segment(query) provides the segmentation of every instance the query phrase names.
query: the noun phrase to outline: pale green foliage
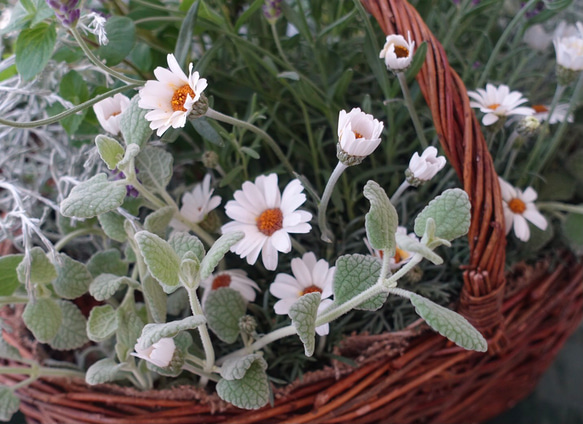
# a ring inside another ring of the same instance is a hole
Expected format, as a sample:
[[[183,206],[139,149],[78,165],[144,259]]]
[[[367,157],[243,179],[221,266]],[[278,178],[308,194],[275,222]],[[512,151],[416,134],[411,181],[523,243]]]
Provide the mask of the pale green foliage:
[[[87,323],[87,329],[86,327],[87,334],[90,340],[97,342],[105,340],[112,336],[117,331],[118,323],[118,315],[111,305],[103,305],[92,308]]]
[[[25,255],[7,255],[0,258],[0,296],[10,296],[20,284],[20,282],[17,273],[17,268]]]
[[[88,369],[86,373],[85,380],[87,384],[92,385],[101,384],[113,381],[119,378],[120,371],[124,365],[116,363],[113,359],[109,358],[105,358],[96,362]]]
[[[76,186],[71,191],[68,197],[61,202],[61,214],[67,217],[89,218],[114,210],[122,204],[126,195],[126,190],[125,185],[121,182],[109,182],[105,173],[100,173]]]
[[[173,321],[168,323],[153,324],[151,323],[144,326],[138,341],[139,347],[142,349],[146,349],[163,338],[172,338],[182,331],[191,330],[203,325],[206,321],[205,317],[202,315],[193,315],[180,320]]]
[[[96,137],[95,141],[99,154],[101,158],[107,165],[110,170],[116,169],[118,163],[122,160],[125,152],[123,146],[118,142],[114,139],[101,134]]]
[[[120,252],[116,249],[108,249],[110,250],[101,251],[94,254],[87,263],[87,268],[94,278],[102,274],[113,274],[119,276],[126,276],[128,269],[128,264],[122,261]]]
[[[205,279],[210,276],[219,262],[234,244],[241,240],[244,236],[244,232],[233,232],[222,235],[218,240],[217,239],[201,262],[201,279]]]
[[[22,358],[17,348],[9,344],[2,338],[0,338],[0,358],[4,359],[21,360]]]
[[[179,287],[179,273],[180,260],[178,256],[167,242],[156,235],[145,231],[141,231],[135,234],[135,239],[146,264],[153,277],[159,282],[166,293],[171,293]]]
[[[321,299],[321,293],[316,292],[303,295],[292,305],[289,311],[289,315],[292,320],[292,325],[295,327],[300,339],[304,345],[305,353],[306,357],[311,357],[313,355],[315,347],[315,324],[317,316],[317,312]]]
[[[48,258],[44,250],[39,247],[33,247],[30,251],[31,264],[30,267],[30,281],[33,285],[38,284],[44,285],[49,283],[57,277],[57,272],[54,266]],[[16,269],[19,281],[24,284],[26,281],[26,268],[25,260],[23,260]]]
[[[55,337],[63,320],[63,313],[57,302],[50,298],[40,298],[35,301],[27,303],[22,316],[24,323],[38,341],[42,343],[48,343]]]
[[[5,386],[0,386],[0,421],[4,421],[6,422],[10,421],[14,413],[16,413],[19,409],[20,404],[20,400],[10,388]]]
[[[145,187],[153,192],[160,192],[164,191],[171,178],[173,170],[173,158],[171,154],[162,149],[150,146],[146,146],[135,159],[135,164],[139,172],[139,179]]]
[[[176,210],[171,206],[166,206],[154,212],[147,216],[144,223],[144,228],[148,231],[157,235],[160,237],[164,237],[166,234],[166,230]]]
[[[138,283],[127,277],[122,277],[112,274],[105,273],[107,274],[101,274],[93,280],[89,288],[90,293],[97,301],[103,301],[108,299],[113,296],[120,287],[124,284]]]
[[[53,287],[58,295],[66,299],[74,299],[86,293],[93,280],[92,276],[84,264],[75,260],[64,254],[59,254],[56,266],[57,274],[57,278],[53,283]]]
[[[202,243],[197,237],[190,234],[186,232],[174,232],[171,236],[168,242],[174,250],[179,258],[183,258],[187,252],[191,252],[195,254],[195,255],[201,262],[205,255],[205,251],[204,247]]]
[[[195,289],[199,286],[200,280],[200,275],[199,273],[201,264],[196,256],[191,252],[187,252],[187,253],[180,263],[179,274],[179,278],[183,285],[191,289]]]
[[[336,304],[341,304],[346,302],[374,285],[377,281],[380,275],[381,265],[379,260],[371,256],[367,256],[358,254],[340,256],[336,263],[336,270],[333,283],[334,299]],[[380,293],[359,305],[354,309],[369,310],[377,310],[385,303],[388,293]]]
[[[371,203],[370,211],[365,215],[365,222],[367,237],[372,247],[379,250],[383,250],[385,254],[390,257],[395,254],[396,246],[395,235],[398,225],[398,216],[396,211],[385,192],[375,181],[368,181],[363,190],[363,194]]]
[[[147,306],[153,320],[157,323],[162,323],[166,321],[167,307],[167,296],[160,285],[149,273],[144,279],[142,283],[142,292]]]
[[[223,377],[217,384],[217,392],[220,398],[240,408],[247,409],[257,409],[267,404],[269,400],[269,386],[266,373],[267,363],[258,353],[244,357],[226,361],[223,365],[221,375]]]
[[[127,237],[124,227],[125,218],[119,214],[114,211],[111,211],[104,214],[98,215],[99,224],[107,236],[112,239],[119,242],[124,242]]]
[[[57,303],[62,312],[62,322],[54,338],[49,343],[51,347],[57,350],[69,350],[76,349],[84,345],[88,340],[86,329],[86,319],[76,305],[69,301],[63,300],[58,300]]]
[[[148,111],[149,110],[143,109],[138,106],[139,96],[135,95],[131,100],[130,104],[122,114],[120,120],[120,127],[123,138],[127,145],[134,143],[138,145],[141,149],[152,133],[152,131],[149,126],[149,122],[144,118]]]
[[[400,248],[409,252],[417,253],[421,255],[425,258],[429,260],[434,264],[439,265],[443,263],[443,259],[428,247],[424,244],[406,235],[402,234],[396,234],[397,243]]]
[[[118,358],[120,361],[125,362],[133,350],[137,340],[141,334],[144,323],[135,311],[135,305],[126,305],[117,309],[117,319],[118,327],[116,332],[117,338],[117,342],[115,347]]]
[[[245,313],[247,303],[240,293],[233,289],[226,287],[221,287],[209,293],[204,305],[204,310],[207,317],[209,328],[223,341],[227,343],[234,343],[237,339],[240,331],[238,323],[240,319]]]
[[[431,327],[442,335],[465,349],[485,352],[488,347],[487,342],[484,338],[464,317],[425,298],[411,292],[410,299],[417,312]]]
[[[470,224],[470,212],[471,206],[468,195],[465,191],[456,188],[445,190],[442,194],[431,201],[416,218],[414,228],[416,234],[421,238],[426,231],[426,222],[429,217],[434,219],[436,227],[435,236],[449,241],[467,234]]]

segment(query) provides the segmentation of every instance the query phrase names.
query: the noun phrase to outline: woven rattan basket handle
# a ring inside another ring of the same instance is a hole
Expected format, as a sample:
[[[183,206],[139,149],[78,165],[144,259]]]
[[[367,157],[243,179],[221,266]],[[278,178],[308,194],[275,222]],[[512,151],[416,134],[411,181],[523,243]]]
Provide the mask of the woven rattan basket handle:
[[[425,64],[416,77],[426,101],[430,108],[437,133],[442,146],[470,198],[472,206],[472,219],[468,236],[470,248],[470,263],[464,267],[464,280],[459,309],[471,322],[490,336],[497,334],[502,319],[501,308],[504,287],[505,237],[502,201],[496,171],[478,122],[470,106],[466,88],[457,73],[450,67],[443,47],[431,32],[415,9],[405,0],[362,0],[363,4],[377,20],[385,34],[403,34],[406,38],[408,31],[418,47],[425,40],[428,46]]]

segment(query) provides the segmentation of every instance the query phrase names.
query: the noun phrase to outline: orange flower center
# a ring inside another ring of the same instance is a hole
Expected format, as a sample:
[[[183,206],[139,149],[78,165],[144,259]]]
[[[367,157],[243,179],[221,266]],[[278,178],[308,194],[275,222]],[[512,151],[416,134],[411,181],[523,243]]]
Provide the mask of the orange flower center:
[[[535,111],[537,113],[544,113],[549,111],[549,110],[546,106],[542,105],[538,104],[540,105],[533,105],[532,107]]]
[[[517,198],[512,198],[508,203],[508,205],[511,211],[516,214],[522,214],[526,209],[526,204],[521,200]]]
[[[115,111],[117,112],[113,112],[110,116],[110,117],[114,117],[121,114],[121,111]]]
[[[501,105],[497,103],[493,103],[495,104],[488,105],[487,107],[493,110],[495,110]]]
[[[394,260],[396,264],[397,264],[406,259],[410,256],[408,253],[401,249],[397,247],[396,250],[396,252],[394,256]]]
[[[231,276],[227,274],[222,274],[213,279],[211,290],[217,290],[218,288],[225,287],[229,287],[229,286],[231,282]]]
[[[193,99],[195,98],[195,93],[189,85],[183,85],[176,90],[173,95],[171,102],[172,109],[175,111],[186,111],[186,108],[184,108],[184,104],[188,95]]]
[[[274,208],[272,209],[268,209],[261,213],[257,219],[257,227],[261,233],[267,236],[271,236],[275,232],[283,228],[283,215],[282,211],[278,208]]]
[[[313,285],[306,288],[302,291],[301,296],[302,296],[306,294],[318,292],[318,293],[322,293],[322,289],[314,285]]]
[[[364,138],[364,136],[360,133],[356,131],[353,131],[354,134],[356,139]]]
[[[396,57],[399,58],[407,58],[409,55],[409,51],[406,47],[402,46],[396,46],[395,44],[394,48]]]

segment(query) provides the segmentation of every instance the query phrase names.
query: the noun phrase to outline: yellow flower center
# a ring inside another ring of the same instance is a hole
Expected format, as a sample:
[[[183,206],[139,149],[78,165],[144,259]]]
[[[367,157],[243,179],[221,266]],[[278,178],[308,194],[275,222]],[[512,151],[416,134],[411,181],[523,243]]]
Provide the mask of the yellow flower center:
[[[394,256],[394,260],[396,264],[397,264],[406,259],[409,258],[410,255],[408,253],[401,249],[397,247],[396,250],[396,252]]]
[[[395,54],[397,57],[398,58],[407,58],[409,55],[409,51],[406,47],[402,46],[399,46],[395,45],[394,48]]]
[[[227,274],[223,274],[218,276],[214,279],[212,283],[211,290],[217,290],[218,288],[225,287],[229,287],[229,286],[231,282],[231,276]]]
[[[314,285],[313,285],[306,288],[301,292],[301,296],[305,295],[306,294],[318,292],[318,293],[322,293],[322,289]]]
[[[180,87],[174,92],[171,102],[172,109],[175,111],[186,111],[186,108],[184,108],[184,104],[188,95],[193,99],[195,98],[195,94],[191,87],[187,84]]]
[[[511,211],[516,214],[522,214],[526,209],[526,205],[523,201],[518,198],[512,198],[508,203],[508,205]]]
[[[532,107],[535,111],[537,113],[544,113],[549,111],[549,110],[546,106],[542,105],[533,105]]]
[[[493,103],[495,104],[487,105],[487,108],[489,108],[493,110],[495,110],[501,105],[497,103]]]
[[[271,236],[275,232],[283,228],[283,215],[282,211],[278,208],[274,208],[272,209],[268,209],[260,214],[256,221],[258,230],[263,234],[267,236]]]
[[[356,139],[364,138],[364,136],[360,133],[356,131],[353,131],[354,134]]]

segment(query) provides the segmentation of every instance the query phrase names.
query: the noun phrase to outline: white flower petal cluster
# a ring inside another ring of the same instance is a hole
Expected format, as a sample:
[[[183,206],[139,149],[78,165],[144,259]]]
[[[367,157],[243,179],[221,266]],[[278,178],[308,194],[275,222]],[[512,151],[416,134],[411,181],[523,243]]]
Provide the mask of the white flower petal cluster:
[[[380,58],[383,58],[388,69],[395,72],[401,72],[407,69],[410,65],[413,58],[415,46],[415,42],[411,40],[411,35],[408,31],[408,41],[401,35],[396,34],[388,35],[386,38],[386,42],[379,55]]]
[[[322,259],[318,260],[313,252],[307,252],[301,258],[294,258],[291,262],[291,267],[293,276],[285,273],[277,274],[275,280],[270,286],[270,293],[280,300],[275,303],[274,308],[276,314],[283,315],[287,315],[292,305],[302,296],[309,293],[317,292],[321,292],[321,302],[318,308],[318,313],[327,308],[332,302],[330,298],[333,293],[332,287],[334,275],[336,267],[330,267],[327,261]],[[316,328],[316,332],[321,336],[329,333],[329,324],[325,324]]]
[[[578,21],[577,26],[580,34],[554,38],[553,42],[555,47],[557,64],[567,69],[574,71],[583,71],[583,23],[579,22]]]
[[[238,292],[249,302],[253,302],[256,297],[256,291],[260,291],[259,286],[252,280],[248,277],[246,272],[240,269],[232,269],[218,272],[210,276],[201,282],[201,286],[204,288],[204,292],[201,302],[203,305],[211,291],[223,287],[228,287]]]
[[[173,338],[161,338],[159,341],[145,349],[140,349],[140,342],[139,338],[134,348],[135,352],[131,355],[144,359],[161,368],[164,368],[168,366],[172,360],[176,347],[175,343]]]
[[[559,123],[566,121],[570,123],[574,122],[574,117],[572,113],[568,114],[569,108],[569,103],[564,103],[562,104],[558,104],[556,105],[552,115],[549,120],[550,106],[541,104],[537,105],[532,105],[535,112],[534,116],[540,121],[547,121],[551,124]]]
[[[429,181],[446,165],[446,158],[443,156],[437,156],[438,152],[436,148],[432,146],[428,146],[423,152],[421,156],[416,152],[413,155],[410,160],[408,169],[413,178],[422,181]]]
[[[470,101],[470,106],[479,109],[485,114],[481,122],[487,126],[493,124],[502,118],[512,115],[531,115],[535,112],[531,107],[519,106],[528,101],[521,93],[515,90],[511,92],[508,86],[503,84],[498,87],[491,84],[487,84],[486,89],[478,89],[475,91],[469,91],[468,96],[474,101]]]
[[[130,99],[121,93],[119,93],[111,97],[103,100],[93,105],[94,112],[102,128],[106,131],[113,135],[118,135],[120,132],[120,123],[121,115],[130,104]]]
[[[167,59],[169,68],[157,67],[154,71],[157,80],[148,80],[140,92],[139,107],[152,110],[144,116],[150,123],[150,128],[157,131],[157,135],[161,136],[168,128],[180,128],[185,126],[187,118],[191,113],[195,104],[199,99],[202,93],[207,86],[207,80],[200,77],[198,72],[193,72],[193,64],[189,63],[189,72],[188,76],[184,73],[173,54],[168,54]]]
[[[501,178],[499,178],[504,211],[506,234],[508,234],[513,227],[516,237],[520,240],[525,242],[529,240],[530,236],[530,231],[527,220],[537,227],[542,230],[546,230],[548,224],[546,219],[537,209],[534,202],[537,198],[537,193],[532,187],[528,187],[524,192],[510,184]]]
[[[291,242],[290,233],[308,233],[311,229],[309,222],[312,217],[311,213],[296,209],[307,200],[301,184],[297,179],[293,180],[287,185],[282,194],[278,187],[278,177],[274,173],[267,176],[260,176],[256,178],[255,183],[248,181],[243,184],[241,190],[237,190],[234,194],[235,199],[226,203],[225,212],[233,221],[223,225],[221,229],[223,234],[240,231],[244,232],[244,238],[231,247],[231,251],[246,259],[249,265],[255,264],[260,253],[262,253],[262,261],[267,270],[276,270],[278,262],[278,252],[287,253],[291,251]]]
[[[384,123],[377,120],[371,115],[364,112],[359,108],[354,108],[348,113],[344,110],[340,111],[338,123],[338,140],[341,150],[350,156],[363,157],[370,155],[378,146],[381,140],[380,136],[384,127]]]
[[[182,198],[182,205],[180,209],[180,213],[184,218],[193,223],[197,224],[203,221],[209,213],[220,205],[221,201],[221,196],[213,196],[214,190],[210,188],[211,174],[206,174],[202,182],[195,185],[192,191],[185,193]],[[187,226],[175,219],[173,219],[170,224],[174,229],[181,231],[187,231],[190,229]]]

